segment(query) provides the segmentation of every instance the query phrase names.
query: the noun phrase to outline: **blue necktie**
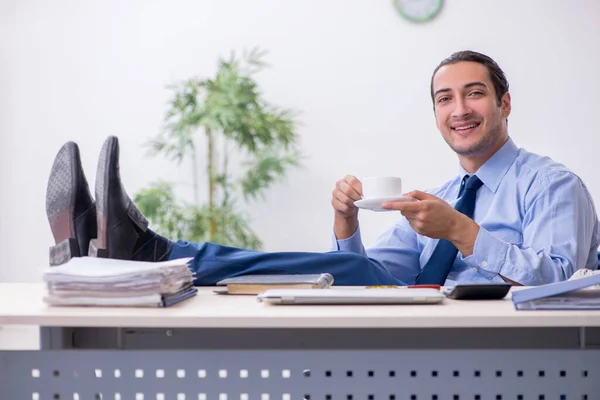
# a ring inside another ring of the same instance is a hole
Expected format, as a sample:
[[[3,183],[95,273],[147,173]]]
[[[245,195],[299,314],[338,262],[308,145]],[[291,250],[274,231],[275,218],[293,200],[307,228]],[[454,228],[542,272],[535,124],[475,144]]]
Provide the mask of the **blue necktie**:
[[[436,284],[443,285],[454,263],[458,250],[449,240],[441,239],[434,250],[431,257],[415,280],[417,284]],[[459,193],[459,199],[455,206],[456,210],[472,218],[475,206],[476,192],[482,186],[482,182],[476,175],[470,176],[466,175],[463,179]]]

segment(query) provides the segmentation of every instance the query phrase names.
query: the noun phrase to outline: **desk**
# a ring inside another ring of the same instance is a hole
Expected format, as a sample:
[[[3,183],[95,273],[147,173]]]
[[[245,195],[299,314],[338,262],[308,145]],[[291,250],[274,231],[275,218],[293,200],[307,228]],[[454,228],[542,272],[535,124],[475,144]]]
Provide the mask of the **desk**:
[[[0,386],[7,399],[117,399],[286,400],[306,398],[312,400],[415,400],[600,399],[600,311],[515,311],[509,298],[497,301],[458,301],[448,299],[437,305],[335,306],[270,306],[257,302],[254,296],[215,295],[210,288],[201,288],[197,296],[168,309],[46,307],[41,300],[44,290],[42,283],[0,284],[0,325],[36,325],[41,327],[41,351],[0,351]]]

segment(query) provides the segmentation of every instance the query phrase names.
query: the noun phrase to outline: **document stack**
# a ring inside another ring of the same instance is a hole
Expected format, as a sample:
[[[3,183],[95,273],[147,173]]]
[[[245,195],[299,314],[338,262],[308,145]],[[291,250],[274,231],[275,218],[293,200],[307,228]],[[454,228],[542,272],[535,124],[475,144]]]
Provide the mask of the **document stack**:
[[[43,280],[47,286],[47,294],[44,298],[45,303],[55,306],[118,306],[141,307],[167,307],[196,295],[197,290],[193,285],[194,276],[189,267],[189,263],[193,258],[185,258],[161,262],[148,262],[107,259],[91,257],[77,257],[60,266],[45,268],[43,275]]]

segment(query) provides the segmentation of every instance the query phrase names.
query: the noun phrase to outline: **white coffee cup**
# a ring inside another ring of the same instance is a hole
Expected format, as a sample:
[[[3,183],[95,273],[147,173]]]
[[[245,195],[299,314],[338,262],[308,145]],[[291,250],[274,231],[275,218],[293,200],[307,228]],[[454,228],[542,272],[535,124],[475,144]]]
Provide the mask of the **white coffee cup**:
[[[398,177],[366,177],[362,179],[363,199],[369,199],[390,198],[401,197],[403,193],[402,190],[402,180]]]

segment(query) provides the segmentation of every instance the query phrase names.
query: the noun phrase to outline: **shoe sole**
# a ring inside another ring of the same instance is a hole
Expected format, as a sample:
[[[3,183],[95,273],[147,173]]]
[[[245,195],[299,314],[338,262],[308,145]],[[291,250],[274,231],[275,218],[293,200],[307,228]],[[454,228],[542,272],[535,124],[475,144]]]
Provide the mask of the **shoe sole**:
[[[97,169],[95,185],[95,191],[97,223],[98,234],[96,239],[92,239],[89,246],[88,255],[92,257],[109,258],[107,238],[107,228],[108,224],[107,217],[105,212],[108,208],[108,196],[106,195],[105,188],[108,188],[109,170],[110,155],[115,141],[109,138],[104,144],[100,152]]]
[[[49,248],[49,260],[51,266],[63,264],[71,258],[80,256],[77,233],[74,224],[74,215],[77,190],[77,178],[80,172],[81,162],[78,146],[71,141],[62,146],[56,157],[51,170],[46,193],[46,213],[56,245]]]
[[[131,259],[133,245],[138,237],[130,238],[129,245],[118,246],[118,250],[110,247],[108,237],[108,230],[112,228],[114,221],[110,221],[107,213],[109,209],[108,202],[110,197],[108,193],[110,181],[111,164],[118,163],[119,151],[118,139],[115,137],[109,137],[105,142],[100,152],[96,177],[95,188],[97,227],[97,238],[90,240],[88,255],[93,257],[123,259]],[[148,223],[141,213],[137,209],[130,200],[120,199],[128,203],[126,212],[129,219],[143,231],[147,229]],[[124,189],[122,189],[124,196],[126,196]]]

